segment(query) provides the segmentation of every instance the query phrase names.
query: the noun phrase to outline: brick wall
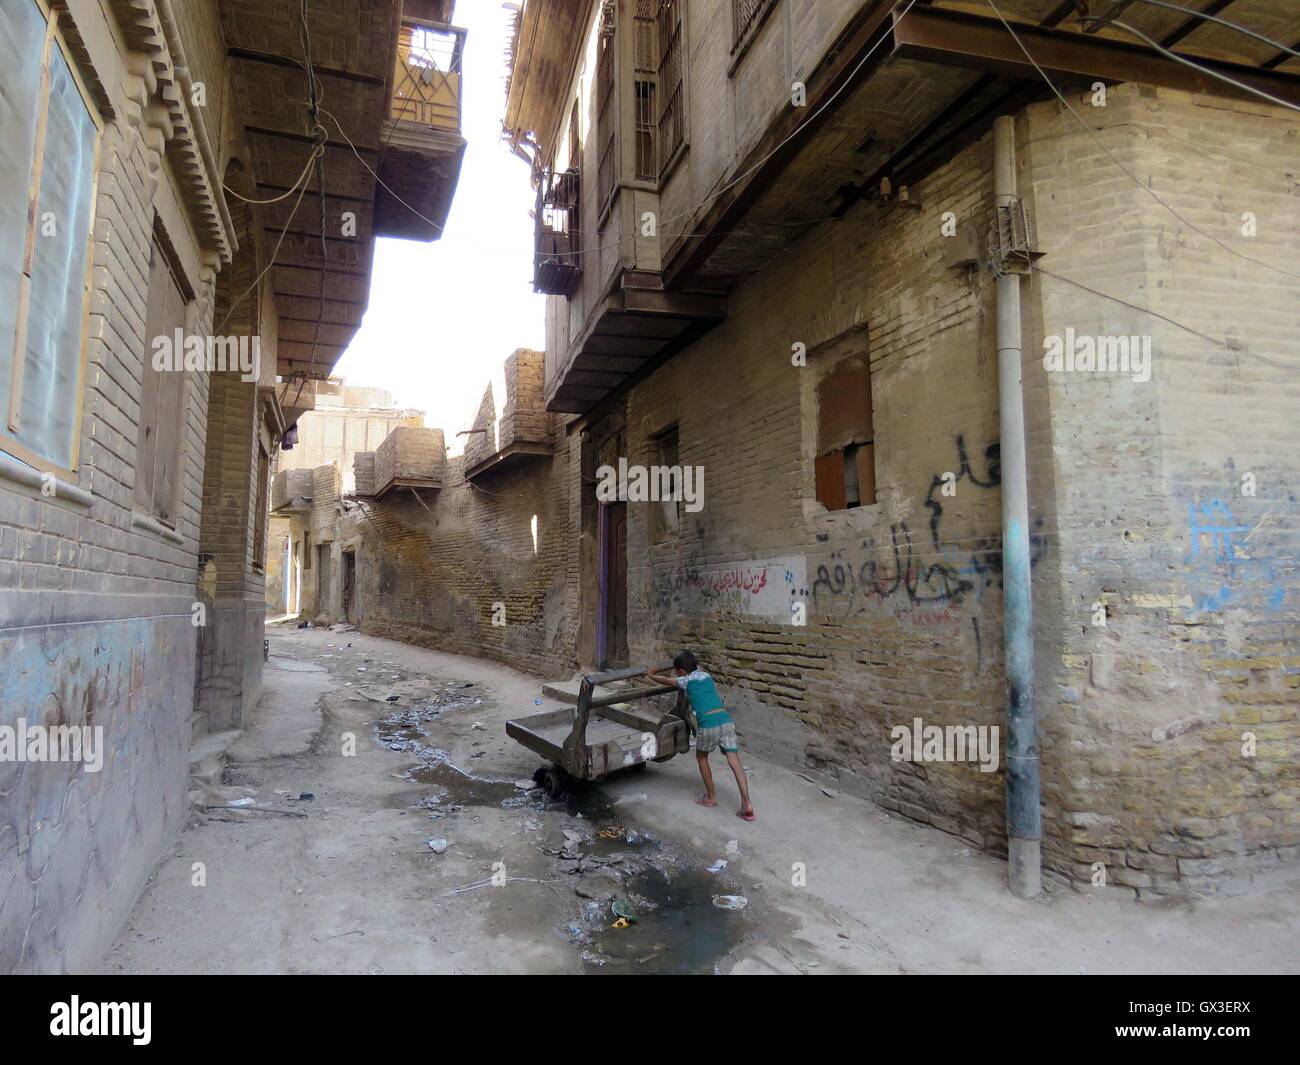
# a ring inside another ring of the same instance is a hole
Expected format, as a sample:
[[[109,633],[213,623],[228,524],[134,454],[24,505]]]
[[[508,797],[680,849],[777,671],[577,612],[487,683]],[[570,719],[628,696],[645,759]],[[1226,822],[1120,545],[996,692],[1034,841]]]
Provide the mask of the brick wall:
[[[154,210],[158,210],[197,298],[188,311],[189,328],[202,334],[211,330],[214,274],[205,261],[176,179],[154,149],[162,145],[162,130],[149,125],[137,103],[142,84],[128,72],[115,35],[97,6],[77,4],[76,29],[115,110],[103,131],[95,215],[91,304],[76,486],[90,493],[89,504],[66,492],[49,497],[19,481],[0,476],[0,721],[103,727],[104,769],[92,774],[81,763],[0,763],[0,971],[44,972],[87,968],[116,933],[155,862],[184,822],[196,631],[193,622],[209,381],[197,374],[188,381],[182,486],[174,537],[147,523],[134,504],[141,379],[148,351],[145,329]]]

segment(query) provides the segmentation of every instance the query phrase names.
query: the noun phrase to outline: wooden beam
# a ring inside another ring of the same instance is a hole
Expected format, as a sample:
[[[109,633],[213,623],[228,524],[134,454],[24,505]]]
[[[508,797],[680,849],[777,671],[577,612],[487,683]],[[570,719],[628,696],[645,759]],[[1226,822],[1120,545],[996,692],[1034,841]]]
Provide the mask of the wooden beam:
[[[1161,86],[1204,95],[1253,100],[1257,97],[1155,52],[1147,46],[1026,24],[1014,26],[1019,45],[999,19],[947,9],[912,9],[905,18],[896,18],[893,25],[894,55],[917,60],[1001,72],[1025,79],[1039,76],[1025,52],[1049,75],[1088,77]],[[1201,68],[1211,68],[1289,102],[1300,104],[1300,77],[1249,66],[1197,57],[1186,57]]]

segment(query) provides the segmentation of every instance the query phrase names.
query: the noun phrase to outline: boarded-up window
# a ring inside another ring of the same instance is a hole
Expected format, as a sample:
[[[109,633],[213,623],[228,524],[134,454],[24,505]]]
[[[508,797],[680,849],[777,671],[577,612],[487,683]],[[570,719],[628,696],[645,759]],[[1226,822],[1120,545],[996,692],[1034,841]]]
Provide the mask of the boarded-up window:
[[[184,460],[184,434],[187,421],[187,375],[184,370],[183,347],[175,344],[178,332],[183,338],[187,298],[183,282],[157,231],[152,245],[140,414],[138,429],[135,496],[137,505],[167,524],[174,525],[179,507],[181,473]],[[169,358],[155,360],[155,353],[171,353]]]
[[[869,360],[865,354],[842,359],[823,375],[817,390],[818,414],[817,455],[815,463],[816,497],[831,511],[876,503],[875,447]]]
[[[5,0],[0,5],[0,141],[0,186],[5,194],[0,199],[0,448],[40,468],[66,471],[76,467],[84,364],[84,327],[88,305],[90,250],[100,125],[58,29],[58,14],[46,18],[34,0]]]
[[[686,127],[685,102],[683,89],[684,73],[683,9],[685,0],[659,0],[657,16],[659,53],[658,74],[658,89],[662,104],[659,120],[658,152],[661,177],[673,163],[685,141]]]
[[[655,461],[661,486],[672,486],[671,498],[662,498],[654,504],[652,515],[653,542],[662,542],[676,536],[680,526],[683,503],[682,496],[683,483],[680,475],[678,430],[673,426],[655,439]],[[676,474],[668,474],[669,470],[677,470]]]

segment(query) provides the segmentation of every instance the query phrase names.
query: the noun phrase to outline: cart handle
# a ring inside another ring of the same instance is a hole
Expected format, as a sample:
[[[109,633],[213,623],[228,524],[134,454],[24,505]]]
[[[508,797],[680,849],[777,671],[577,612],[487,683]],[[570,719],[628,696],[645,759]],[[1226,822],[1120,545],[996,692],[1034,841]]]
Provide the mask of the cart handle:
[[[590,714],[592,693],[596,685],[643,676],[650,671],[645,667],[629,667],[620,669],[585,675],[582,680],[571,733],[564,743],[565,751],[574,759],[581,778],[585,778],[589,773],[585,737]],[[655,669],[669,670],[673,667],[669,663]],[[678,691],[679,707],[684,693]]]

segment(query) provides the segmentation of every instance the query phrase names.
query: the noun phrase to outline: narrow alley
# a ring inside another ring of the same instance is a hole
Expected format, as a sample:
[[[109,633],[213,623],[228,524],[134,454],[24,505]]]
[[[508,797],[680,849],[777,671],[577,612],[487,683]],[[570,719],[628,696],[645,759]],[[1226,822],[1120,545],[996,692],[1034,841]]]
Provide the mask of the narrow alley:
[[[1300,964],[1300,0],[0,0],[0,975],[16,976],[20,1035],[189,1048],[224,1000],[238,1035],[273,1053],[330,1050],[334,1018],[416,1022],[425,1054],[462,1035],[547,1035],[512,1007],[574,1000],[550,980],[506,997],[361,976],[868,975],[871,1011],[844,1022],[970,1041],[951,1015],[999,1019],[1002,1042],[1185,1040],[1290,1038]],[[741,981],[720,980],[718,1021],[753,1018]],[[756,1034],[802,1032],[814,1014],[797,1002]],[[473,996],[487,1020],[455,1014]]]
[[[203,791],[203,808],[153,875],[128,923],[99,968],[102,973],[747,973],[1111,973],[1293,973],[1300,964],[1300,892],[1286,886],[1262,896],[1137,904],[1059,887],[1026,908],[1004,892],[1002,863],[933,828],[917,825],[755,756],[744,759],[764,816],[751,824],[730,816],[735,792],[722,785],[718,809],[696,807],[695,768],[680,757],[551,800],[530,778],[539,760],[504,735],[508,717],[552,706],[535,678],[481,660],[425,650],[351,631],[300,630],[284,622],[271,625],[264,712],[219,760],[225,767]],[[719,909],[712,899],[730,894],[748,900],[741,911]],[[627,928],[614,928],[625,905],[634,918]]]

